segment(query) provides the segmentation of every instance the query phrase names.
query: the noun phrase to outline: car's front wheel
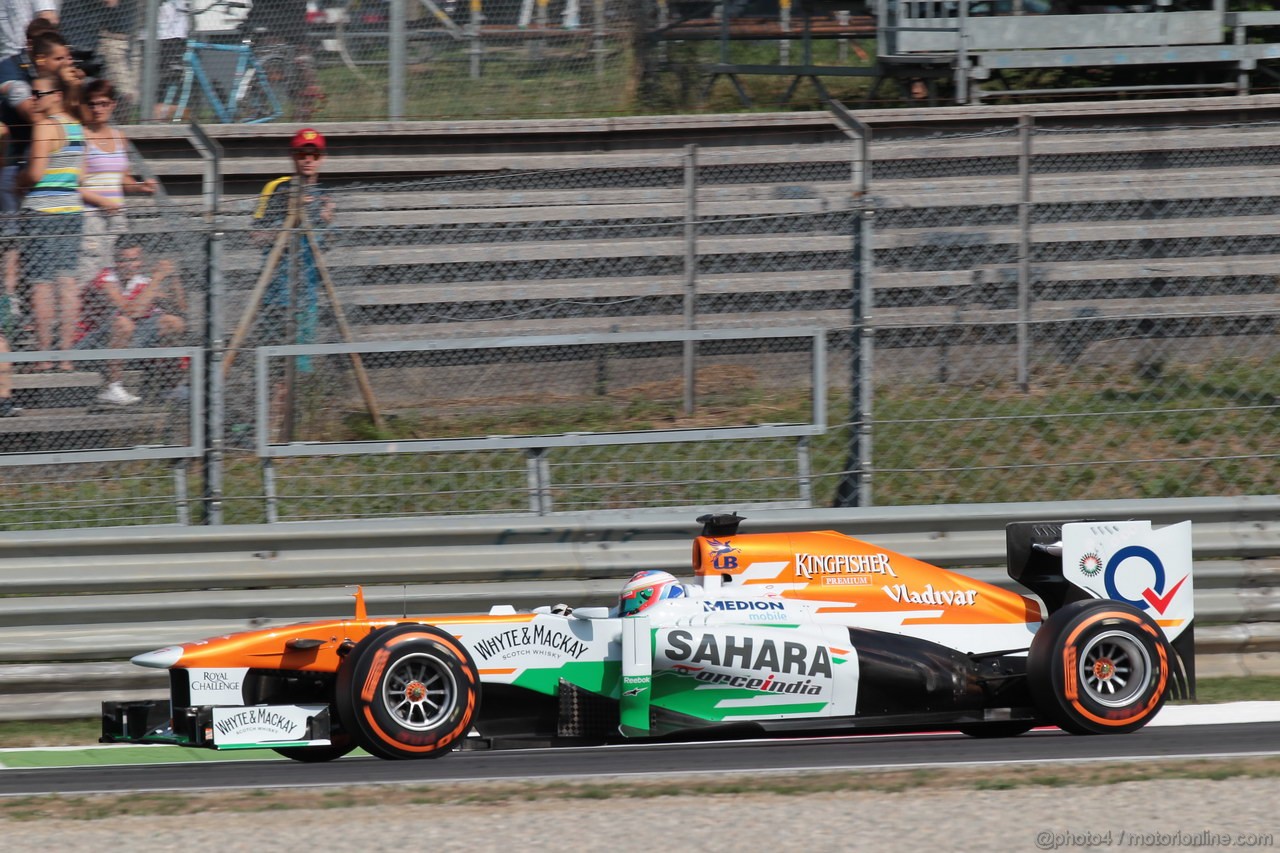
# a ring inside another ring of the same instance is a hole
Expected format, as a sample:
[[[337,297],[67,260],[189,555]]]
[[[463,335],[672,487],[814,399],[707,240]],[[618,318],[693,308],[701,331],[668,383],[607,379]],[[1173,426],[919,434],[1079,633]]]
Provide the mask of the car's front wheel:
[[[336,688],[337,710],[345,730],[351,732],[359,746],[379,757],[390,759],[437,758],[454,748],[469,730],[479,710],[480,686],[478,672],[467,650],[452,635],[428,625],[402,624],[373,633],[351,650],[339,670]]]

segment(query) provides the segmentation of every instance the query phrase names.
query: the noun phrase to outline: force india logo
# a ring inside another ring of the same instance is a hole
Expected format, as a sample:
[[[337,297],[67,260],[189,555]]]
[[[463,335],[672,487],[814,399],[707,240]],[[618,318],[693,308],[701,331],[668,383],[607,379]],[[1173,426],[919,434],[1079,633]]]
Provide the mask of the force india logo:
[[[802,554],[794,554],[796,573],[809,581],[816,575],[855,575],[874,574],[887,575],[896,578],[896,574],[892,568],[888,556],[884,554],[842,554],[824,555]]]

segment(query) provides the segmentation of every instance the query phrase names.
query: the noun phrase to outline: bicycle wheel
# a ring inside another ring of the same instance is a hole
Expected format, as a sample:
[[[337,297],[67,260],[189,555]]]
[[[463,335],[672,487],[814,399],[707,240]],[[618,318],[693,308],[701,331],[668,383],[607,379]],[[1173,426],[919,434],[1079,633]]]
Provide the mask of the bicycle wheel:
[[[303,122],[312,121],[325,97],[316,77],[312,58],[308,55],[296,53],[293,49],[282,48],[275,53],[260,59],[268,82],[275,93],[287,100],[289,120]]]
[[[262,123],[280,118],[283,112],[279,99],[271,85],[269,77],[258,64],[254,63],[246,72],[239,86],[236,101],[236,121],[248,124]]]

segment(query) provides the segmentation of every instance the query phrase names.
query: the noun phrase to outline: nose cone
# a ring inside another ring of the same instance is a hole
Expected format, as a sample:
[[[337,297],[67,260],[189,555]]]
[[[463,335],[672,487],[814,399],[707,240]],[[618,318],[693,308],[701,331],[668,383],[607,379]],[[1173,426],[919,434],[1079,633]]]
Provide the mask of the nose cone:
[[[133,656],[130,660],[133,664],[144,667],[162,669],[169,669],[180,660],[183,654],[183,648],[179,646],[171,646]]]

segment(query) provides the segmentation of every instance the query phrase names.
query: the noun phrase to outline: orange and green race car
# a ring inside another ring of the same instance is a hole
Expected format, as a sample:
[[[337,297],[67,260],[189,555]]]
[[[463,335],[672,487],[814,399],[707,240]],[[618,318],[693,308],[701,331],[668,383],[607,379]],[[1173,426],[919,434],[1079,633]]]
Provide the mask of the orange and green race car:
[[[104,703],[102,741],[179,744],[217,749],[270,748],[299,761],[329,761],[357,747],[386,759],[435,758],[464,743],[497,743],[506,738],[537,738],[553,742],[658,737],[688,730],[729,727],[767,731],[956,729],[972,736],[1012,736],[1044,724],[1083,734],[1131,732],[1151,721],[1167,698],[1194,696],[1194,620],[1190,521],[1155,529],[1147,520],[1016,523],[1006,527],[1009,576],[1027,590],[1025,594],[988,584],[836,532],[740,534],[738,515],[704,515],[692,549],[692,584],[662,571],[640,572],[626,584],[615,607],[542,607],[528,613],[500,605],[481,615],[370,618],[358,590],[354,617],[257,630],[164,648],[133,657],[137,665],[170,670],[169,700]]]

